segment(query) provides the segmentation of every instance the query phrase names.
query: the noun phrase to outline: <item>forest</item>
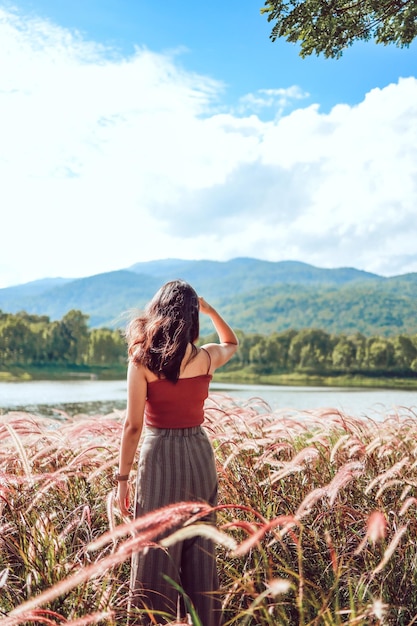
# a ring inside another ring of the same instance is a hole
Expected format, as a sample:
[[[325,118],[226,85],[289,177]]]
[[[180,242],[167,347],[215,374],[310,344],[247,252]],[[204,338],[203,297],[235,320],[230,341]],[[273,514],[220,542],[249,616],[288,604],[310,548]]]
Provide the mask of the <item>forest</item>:
[[[87,365],[94,366],[126,364],[126,346],[125,341],[120,331],[103,328],[88,329],[88,316],[77,310],[70,310],[61,320],[53,321],[47,316],[40,316],[23,312],[13,314],[0,312],[0,368],[6,371],[8,367],[19,366],[26,366],[68,365],[75,366]]]
[[[417,375],[417,335],[400,334],[392,337],[376,336],[366,336],[358,331],[351,334],[333,334],[318,328],[306,328],[301,330],[290,329],[268,334],[248,333],[238,330],[240,349],[233,359],[223,370],[231,376],[243,371],[258,375],[282,374],[296,372],[308,374],[337,376],[349,374],[375,377],[382,376],[412,378]],[[89,328],[87,315],[78,310],[71,310],[60,320],[51,321],[49,317],[20,312],[15,314],[0,312],[0,371],[6,372],[16,366],[29,371],[37,367],[71,366],[89,369],[111,367],[123,373],[126,363],[126,344],[122,331],[108,328]],[[215,336],[201,337],[200,343],[217,340]]]

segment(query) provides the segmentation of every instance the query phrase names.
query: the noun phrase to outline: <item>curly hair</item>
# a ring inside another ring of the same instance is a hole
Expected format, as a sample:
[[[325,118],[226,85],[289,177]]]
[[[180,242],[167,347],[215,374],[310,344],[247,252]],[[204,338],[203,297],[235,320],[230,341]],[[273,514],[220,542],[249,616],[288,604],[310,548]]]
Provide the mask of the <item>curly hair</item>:
[[[178,381],[181,365],[188,343],[193,347],[189,361],[197,354],[197,348],[193,345],[199,335],[199,303],[197,293],[188,283],[182,280],[173,280],[162,286],[147,306],[143,314],[131,321],[126,330],[129,358],[133,363],[143,365],[160,378],[165,378],[173,382]]]

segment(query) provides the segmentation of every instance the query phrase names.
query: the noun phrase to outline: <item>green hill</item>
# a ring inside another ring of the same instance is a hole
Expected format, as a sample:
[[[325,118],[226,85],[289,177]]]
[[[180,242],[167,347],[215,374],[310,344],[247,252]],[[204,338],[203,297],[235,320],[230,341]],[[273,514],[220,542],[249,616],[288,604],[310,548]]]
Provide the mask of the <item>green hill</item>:
[[[234,297],[232,302],[224,300],[221,308],[228,320],[233,318],[235,326],[249,332],[269,333],[288,329],[319,328],[335,334],[360,332],[366,335],[394,336],[400,334],[417,334],[417,319],[415,313],[417,298],[417,279],[406,292],[400,289],[395,282],[370,281],[363,283],[346,284],[338,287],[324,285],[319,287],[308,285],[276,285]]]
[[[325,269],[294,261],[270,262],[247,258],[238,258],[227,262],[168,259],[135,264],[130,268],[79,279],[47,279],[0,290],[0,310],[13,313],[20,311],[48,316],[52,319],[60,319],[71,309],[79,309],[90,316],[90,324],[94,327],[123,325],[130,311],[143,307],[160,285],[173,278],[183,278],[188,281],[213,304],[219,306],[234,326],[246,332],[268,333],[292,328],[296,329],[314,327],[335,333],[359,331],[367,335],[395,336],[400,333],[417,334],[417,318],[415,314],[417,298],[417,273],[387,278],[352,268]],[[210,332],[212,326],[203,319],[202,333]]]

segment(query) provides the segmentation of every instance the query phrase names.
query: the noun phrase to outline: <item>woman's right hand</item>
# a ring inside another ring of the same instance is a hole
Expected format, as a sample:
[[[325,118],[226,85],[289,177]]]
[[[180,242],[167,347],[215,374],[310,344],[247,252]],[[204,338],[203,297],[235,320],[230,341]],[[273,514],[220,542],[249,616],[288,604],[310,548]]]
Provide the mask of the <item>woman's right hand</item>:
[[[130,490],[128,481],[119,481],[118,484],[116,498],[120,512],[124,518],[132,516],[129,510],[130,504]]]

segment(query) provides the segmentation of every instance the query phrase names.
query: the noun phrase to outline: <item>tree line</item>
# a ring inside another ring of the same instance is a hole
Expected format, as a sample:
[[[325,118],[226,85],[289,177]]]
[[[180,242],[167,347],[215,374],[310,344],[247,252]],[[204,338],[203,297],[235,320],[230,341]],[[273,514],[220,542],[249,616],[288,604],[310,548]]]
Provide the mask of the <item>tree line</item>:
[[[226,368],[240,370],[245,369],[257,374],[280,374],[298,372],[308,374],[331,375],[356,374],[368,376],[396,376],[411,377],[417,374],[417,335],[410,336],[402,334],[389,338],[378,336],[367,337],[361,333],[357,332],[350,335],[344,334],[332,334],[320,329],[309,328],[300,330],[288,330],[267,335],[238,333],[240,342],[239,350]]]
[[[288,330],[272,333],[268,335],[239,331],[240,349],[227,367],[228,371],[247,369],[257,374],[278,374],[298,371],[315,374],[349,374],[414,376],[417,372],[417,335],[400,334],[394,337],[366,336],[358,332],[351,334],[332,334],[320,329],[309,328],[301,330]],[[126,341],[121,330],[105,328],[89,328],[87,315],[78,310],[70,310],[60,321],[51,321],[49,317],[29,314],[25,312],[14,314],[0,312],[0,366],[64,365],[112,366],[127,363]],[[202,342],[216,340],[215,335],[203,338]]]
[[[77,310],[70,310],[60,321],[51,321],[49,317],[29,314],[25,312],[14,314],[0,312],[0,366],[21,365],[27,366],[34,365],[113,365],[126,362],[126,344],[122,334],[119,330],[104,328],[88,329],[88,316]]]

